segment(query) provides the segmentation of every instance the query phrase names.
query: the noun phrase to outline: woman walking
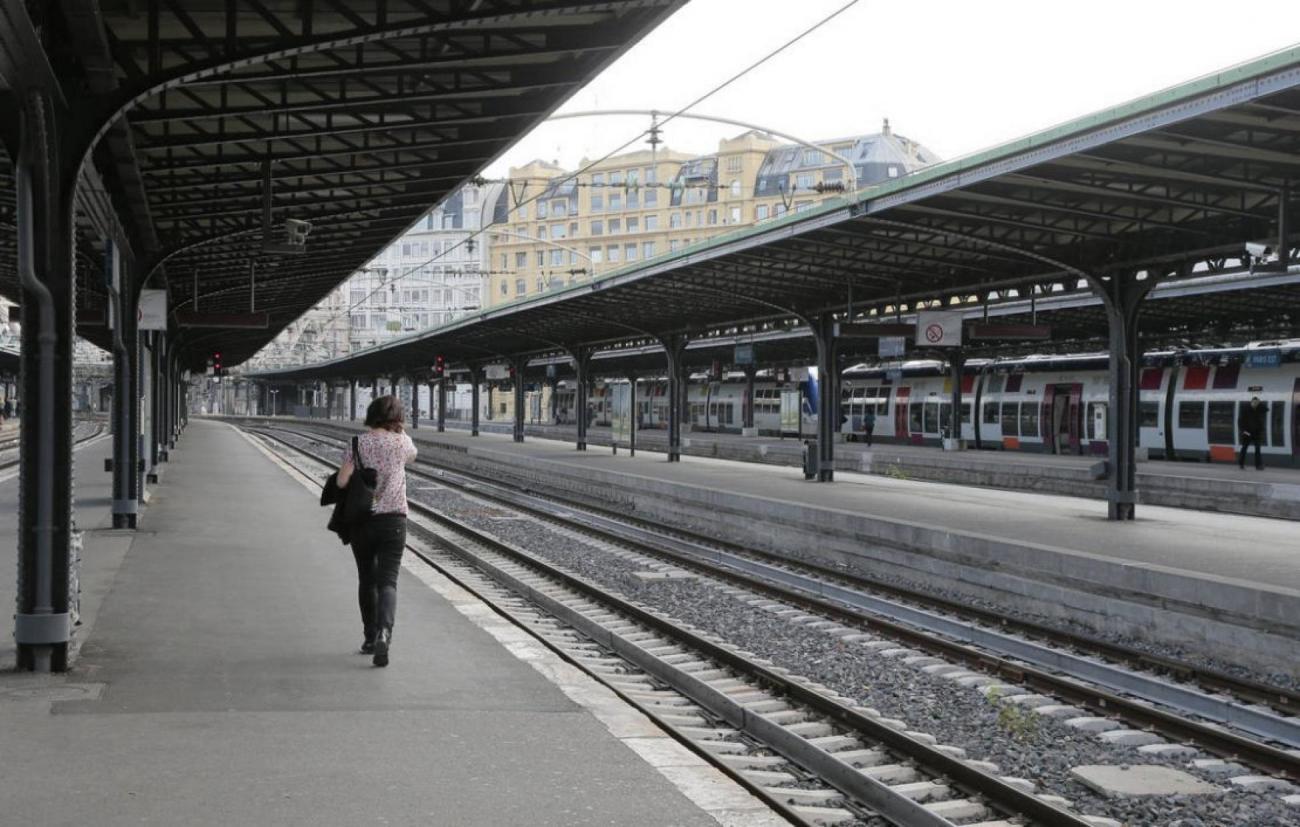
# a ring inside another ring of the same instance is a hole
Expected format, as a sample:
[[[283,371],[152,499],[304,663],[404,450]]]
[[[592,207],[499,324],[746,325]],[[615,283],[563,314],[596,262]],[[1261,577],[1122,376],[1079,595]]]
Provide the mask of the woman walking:
[[[358,598],[363,627],[362,654],[373,654],[373,664],[378,667],[387,666],[395,616],[397,578],[405,545],[408,508],[404,466],[415,459],[417,451],[412,439],[404,433],[404,409],[399,399],[392,395],[375,398],[367,408],[365,423],[369,430],[361,434],[345,448],[337,478],[338,488],[345,489],[356,472],[373,469],[375,473],[374,494],[370,516],[352,528],[350,541],[358,571]]]

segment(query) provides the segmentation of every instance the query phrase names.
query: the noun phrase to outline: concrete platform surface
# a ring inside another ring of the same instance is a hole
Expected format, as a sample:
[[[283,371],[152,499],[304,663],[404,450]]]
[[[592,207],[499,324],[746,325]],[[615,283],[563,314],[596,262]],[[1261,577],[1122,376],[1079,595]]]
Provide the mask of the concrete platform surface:
[[[391,667],[377,670],[355,650],[361,639],[355,604],[355,571],[349,550],[323,529],[327,516],[309,492],[236,431],[220,423],[194,421],[183,436],[165,477],[115,570],[93,577],[106,592],[73,673],[64,679],[0,673],[0,795],[7,817],[29,824],[351,824],[564,825],[593,824],[694,825],[764,821],[759,809],[722,819],[727,809],[754,805],[688,752],[652,765],[637,754],[682,748],[645,722],[601,720],[524,659],[543,660],[548,653],[534,642],[525,656],[512,654],[486,625],[470,620],[480,606],[459,605],[404,568]],[[709,814],[680,791],[694,785],[715,803]],[[97,554],[101,544],[91,537],[86,556]]]
[[[993,450],[942,451],[938,447],[881,443],[869,448],[864,443],[848,441],[835,445],[836,471],[844,471],[1103,499],[1105,483],[1093,478],[1091,470],[1104,457]],[[1290,467],[1239,470],[1234,464],[1155,460],[1139,462],[1138,484],[1144,503],[1300,520],[1300,468]],[[683,454],[688,455],[794,467],[801,466],[803,443],[795,437],[744,437],[737,434],[688,431],[683,434]],[[532,423],[525,428],[528,436],[571,443],[575,440],[575,427]],[[638,449],[653,452],[666,451],[666,432],[659,428],[638,432]],[[609,446],[611,432],[608,426],[593,426],[587,435],[590,445]],[[498,420],[480,422],[483,433],[512,434],[512,425]],[[448,428],[456,433],[469,429],[466,422],[448,420]]]

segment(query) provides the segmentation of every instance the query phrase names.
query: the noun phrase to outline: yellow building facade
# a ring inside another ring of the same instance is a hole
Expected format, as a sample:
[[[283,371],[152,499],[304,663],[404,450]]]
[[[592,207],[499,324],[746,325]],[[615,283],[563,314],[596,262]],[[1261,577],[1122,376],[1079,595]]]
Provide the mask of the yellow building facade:
[[[848,189],[849,166],[853,165],[858,187],[903,174],[935,160],[921,145],[893,133],[887,126],[880,134],[817,143],[814,147],[783,143],[755,130],[721,141],[715,154],[694,157],[667,149],[634,151],[591,164],[584,160],[579,174],[539,160],[513,169],[493,211],[493,225],[486,233],[490,261],[485,306],[498,305],[587,280],[604,273],[665,254],[724,233],[809,208]]]

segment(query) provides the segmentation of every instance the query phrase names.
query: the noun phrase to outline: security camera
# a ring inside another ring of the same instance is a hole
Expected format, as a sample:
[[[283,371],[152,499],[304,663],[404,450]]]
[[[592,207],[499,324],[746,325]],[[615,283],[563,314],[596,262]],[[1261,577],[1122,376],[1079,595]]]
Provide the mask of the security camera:
[[[1258,241],[1248,242],[1245,245],[1246,252],[1254,259],[1263,260],[1269,258],[1272,254],[1272,247],[1268,242]]]
[[[312,225],[308,222],[294,219],[286,219],[284,225],[287,244],[298,246],[305,245],[307,237],[312,229]]]

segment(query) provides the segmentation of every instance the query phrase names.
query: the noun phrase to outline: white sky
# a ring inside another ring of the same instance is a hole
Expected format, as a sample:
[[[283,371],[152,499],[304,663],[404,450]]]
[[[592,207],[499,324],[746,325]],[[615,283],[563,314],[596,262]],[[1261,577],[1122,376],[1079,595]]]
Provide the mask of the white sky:
[[[897,132],[919,141],[946,159],[976,151],[1300,42],[1300,2],[1290,0],[1091,0],[1067,3],[1060,0],[931,0],[925,3],[862,0],[835,20],[691,111],[760,124],[810,141],[878,131],[885,116]],[[845,3],[839,0],[692,0],[574,97],[561,111],[623,108],[676,110]],[[541,157],[574,169],[582,157],[598,158],[646,128],[648,118],[607,117],[542,124],[489,168],[488,176],[504,176],[508,167]],[[664,129],[668,148],[700,154],[715,151],[718,139],[744,131],[735,127],[677,120]]]

